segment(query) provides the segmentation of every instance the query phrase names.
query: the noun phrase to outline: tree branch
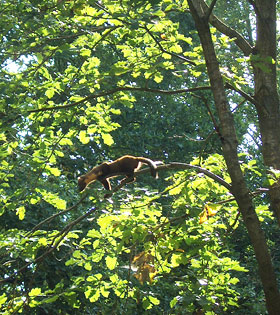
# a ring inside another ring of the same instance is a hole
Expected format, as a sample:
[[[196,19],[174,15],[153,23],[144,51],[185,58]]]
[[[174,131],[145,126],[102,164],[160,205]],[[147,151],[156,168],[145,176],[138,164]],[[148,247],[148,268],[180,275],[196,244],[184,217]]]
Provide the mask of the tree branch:
[[[30,232],[26,234],[26,237],[29,237],[31,235],[43,225],[43,224],[51,222],[54,219],[59,216],[71,211],[76,208],[78,207],[78,205],[82,203],[84,199],[88,196],[88,193],[85,193],[77,203],[67,209],[63,211],[61,211],[49,217],[42,221],[33,228]]]
[[[198,173],[202,173],[220,184],[226,188],[230,191],[231,191],[231,184],[227,183],[227,182],[217,175],[201,167],[194,165],[184,163],[174,162],[170,162],[172,163],[157,166],[157,171],[160,171],[170,169],[178,169],[180,170],[191,169],[197,172]],[[106,195],[107,197],[110,196],[121,188],[127,183],[131,182],[131,177],[124,180],[111,191],[109,191]],[[142,174],[150,172],[150,168],[144,168],[134,173],[135,177]],[[113,174],[116,175],[121,175],[121,173],[117,173],[119,174]]]
[[[211,15],[215,5],[217,1],[218,0],[213,0],[210,5],[207,11],[206,19],[208,20],[210,16]]]
[[[163,53],[166,53],[172,56],[189,63],[190,64],[194,66],[196,66],[196,63],[192,61],[191,60],[186,58],[183,56],[176,54],[172,52],[167,51],[169,50],[164,49],[160,42],[159,42],[149,29],[145,26],[145,29],[152,38],[156,43],[160,49]]]
[[[257,106],[258,104],[256,100],[251,96],[243,91],[234,86],[228,82],[225,83],[225,88],[228,88],[237,92],[238,93],[248,101]]]
[[[41,261],[48,255],[58,248],[60,244],[73,227],[97,210],[95,207],[68,224],[56,235],[46,251],[41,255],[34,260],[29,262],[19,269],[12,275],[4,279],[0,279],[0,284],[13,281],[15,277],[21,273],[32,264],[35,264]],[[157,170],[160,171],[168,169],[177,169],[182,170],[187,169],[191,169],[197,172],[206,175],[226,188],[230,191],[232,186],[220,177],[217,175],[203,168],[198,166],[185,163],[171,162],[172,163],[157,166]],[[76,208],[88,195],[86,192],[79,201],[75,204],[67,209],[56,214],[42,221],[31,230],[26,236],[29,236],[37,230],[41,226],[45,223],[52,221],[56,217],[60,215],[64,214]],[[121,188],[127,183],[131,180],[131,177],[124,180],[111,191],[106,195],[106,198],[110,196]],[[135,177],[142,174],[150,172],[150,168],[146,168],[135,172]],[[256,195],[261,193],[265,193],[269,190],[265,188],[261,188],[252,193],[252,195]],[[108,177],[122,175],[126,174],[122,172],[123,173],[118,173],[110,174],[110,176],[105,176],[99,179],[104,179]],[[220,202],[223,203],[228,202],[236,199],[234,198],[228,200]]]
[[[209,22],[215,27],[222,33],[230,37],[231,38],[235,38],[234,41],[238,47],[242,50],[245,55],[247,56],[251,54],[253,48],[245,38],[239,33],[238,32],[227,25],[221,20],[213,14],[210,14],[209,18]],[[202,9],[203,7],[204,12],[211,12],[210,9],[207,4],[203,1],[201,1]],[[214,1],[210,4],[212,5]]]
[[[123,91],[142,91],[152,93],[154,93],[172,95],[176,94],[192,92],[200,90],[209,90],[212,88],[209,86],[203,86],[186,89],[173,90],[167,90],[155,89],[143,87],[137,87],[123,86],[125,87],[120,87],[107,91],[102,92],[98,94],[91,94],[88,96],[76,102],[64,105],[58,106],[53,106],[49,107],[30,110],[26,111],[29,113],[33,113],[46,111],[53,110],[59,110],[69,108],[80,105],[87,101],[101,97],[107,96]]]
[[[12,281],[15,277],[21,273],[27,268],[31,265],[35,264],[39,262],[45,258],[45,257],[51,253],[59,246],[63,239],[64,239],[71,229],[71,228],[96,211],[96,208],[93,208],[87,212],[86,213],[75,220],[66,225],[54,238],[54,239],[50,245],[49,245],[47,250],[41,255],[34,260],[30,262],[29,262],[22,267],[16,271],[15,271],[13,275],[8,277],[4,279],[0,279],[0,284],[3,283]],[[57,239],[56,243],[55,239]]]

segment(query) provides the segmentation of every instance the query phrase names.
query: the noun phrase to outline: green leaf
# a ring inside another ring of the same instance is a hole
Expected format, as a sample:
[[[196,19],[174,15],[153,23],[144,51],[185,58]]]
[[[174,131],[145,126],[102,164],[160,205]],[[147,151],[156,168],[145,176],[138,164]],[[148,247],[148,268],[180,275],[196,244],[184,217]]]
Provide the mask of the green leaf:
[[[55,176],[57,176],[57,177],[61,175],[61,171],[57,168],[54,168],[50,167],[48,168],[51,173]]]
[[[80,55],[86,57],[91,55],[91,50],[90,49],[86,49],[84,48],[80,50]]]
[[[176,297],[174,297],[170,302],[170,307],[173,308],[178,302],[178,298]]]
[[[88,231],[87,236],[93,238],[99,238],[101,237],[101,233],[98,231],[94,229],[92,229]]]
[[[117,259],[118,258],[114,257],[107,256],[105,259],[107,267],[109,267],[107,268],[111,270],[115,269],[115,268],[117,264]]]
[[[6,294],[2,294],[0,297],[0,306],[4,304],[7,300]]]
[[[85,144],[89,143],[90,139],[87,135],[87,132],[83,130],[81,131],[80,131],[79,135],[79,139],[81,143]]]
[[[103,132],[102,137],[102,138],[105,144],[109,146],[111,146],[114,142],[113,138],[112,137],[110,134],[104,134]]]
[[[88,262],[84,264],[84,268],[89,271],[93,270],[92,269],[92,265]]]
[[[32,297],[33,297],[37,296],[41,294],[41,288],[36,288],[32,289],[29,293],[29,296]]]
[[[45,93],[45,94],[49,99],[53,97],[55,93],[55,90],[52,88],[48,89]]]
[[[53,192],[48,192],[44,190],[40,190],[40,192],[42,195],[45,201],[49,203],[55,207],[60,210],[65,210],[66,208],[66,201],[58,197],[57,194],[51,193]]]
[[[151,309],[153,305],[152,304],[149,299],[145,297],[143,300],[143,304],[142,304],[144,309],[146,310]]]
[[[79,258],[81,257],[81,251],[79,250],[75,250],[72,255],[74,256],[72,257]]]
[[[160,303],[160,300],[152,296],[148,296],[148,297],[152,304],[157,305],[161,304]]]
[[[17,208],[16,212],[17,216],[18,214],[19,220],[23,220],[24,219],[26,210],[24,206],[21,206]]]
[[[89,67],[90,69],[94,67],[98,67],[100,64],[100,59],[96,57],[93,57],[88,59],[89,65]]]
[[[43,299],[43,303],[52,303],[58,300],[59,296],[55,295],[55,296],[49,298]]]

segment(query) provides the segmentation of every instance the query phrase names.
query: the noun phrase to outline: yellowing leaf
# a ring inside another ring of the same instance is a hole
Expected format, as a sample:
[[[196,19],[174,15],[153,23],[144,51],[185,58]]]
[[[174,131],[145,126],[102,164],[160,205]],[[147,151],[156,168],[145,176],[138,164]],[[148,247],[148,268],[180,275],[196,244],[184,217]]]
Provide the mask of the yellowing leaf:
[[[31,204],[35,204],[39,202],[41,200],[37,197],[35,198],[31,198],[30,201]]]
[[[173,254],[171,258],[171,263],[172,267],[176,267],[180,265],[181,257],[181,255],[179,254]]]
[[[156,274],[156,271],[154,266],[149,264],[146,264],[146,263],[140,267],[134,275],[136,279],[138,279],[141,284],[144,284],[145,282],[149,282],[151,285]]]
[[[199,224],[202,224],[207,221],[208,217],[207,216],[207,212],[204,210],[202,214],[200,216]]]
[[[57,209],[64,210],[66,209],[66,201],[59,198],[58,197],[55,201],[55,206],[56,204]]]
[[[47,243],[47,238],[44,237],[39,239],[39,244],[45,246],[47,246],[48,242]]]
[[[156,75],[155,73],[154,81],[158,83],[159,83],[163,80],[163,76],[161,74],[157,73]]]
[[[170,52],[171,51],[178,54],[181,53],[182,53],[182,49],[180,45],[176,44],[175,44],[170,48]]]
[[[95,302],[99,299],[100,295],[100,290],[97,290],[89,299],[90,302],[93,303]]]
[[[73,145],[73,143],[71,139],[67,138],[62,138],[59,143],[61,145]]]
[[[107,291],[104,287],[101,287],[101,294],[105,297],[107,298],[109,296],[110,292],[111,291]]]
[[[171,59],[172,58],[171,54],[165,53],[163,53],[162,56],[164,59]]]
[[[216,215],[216,214],[221,207],[221,205],[209,204],[208,203],[205,207],[206,212],[207,210],[207,215],[209,216],[213,216]]]
[[[182,191],[183,187],[183,185],[176,185],[175,187],[170,189],[169,192],[170,195],[177,195]]]

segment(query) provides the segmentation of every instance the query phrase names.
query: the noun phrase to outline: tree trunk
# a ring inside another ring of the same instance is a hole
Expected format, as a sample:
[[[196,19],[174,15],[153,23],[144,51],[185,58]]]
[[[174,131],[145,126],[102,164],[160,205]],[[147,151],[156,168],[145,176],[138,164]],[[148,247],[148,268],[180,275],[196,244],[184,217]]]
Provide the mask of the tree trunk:
[[[277,285],[276,277],[274,272],[270,255],[264,234],[261,227],[251,199],[250,193],[246,185],[240,166],[237,153],[237,139],[235,130],[233,117],[228,104],[223,82],[210,33],[208,22],[208,13],[203,11],[202,6],[203,0],[188,0],[190,10],[196,25],[196,27],[202,45],[209,77],[216,107],[220,122],[220,129],[223,152],[232,183],[232,192],[237,202],[254,250],[258,264],[260,277],[262,282],[266,298],[266,303],[269,314],[279,314],[280,306],[280,296]]]
[[[252,59],[252,64],[254,69],[255,89],[255,98],[257,102],[256,106],[257,110],[262,142],[262,149],[265,166],[280,170],[280,124],[279,97],[277,91],[276,66],[276,0],[257,0],[254,5],[257,21],[257,37],[255,51],[255,55]],[[280,227],[280,181],[271,186],[270,191],[271,206]]]

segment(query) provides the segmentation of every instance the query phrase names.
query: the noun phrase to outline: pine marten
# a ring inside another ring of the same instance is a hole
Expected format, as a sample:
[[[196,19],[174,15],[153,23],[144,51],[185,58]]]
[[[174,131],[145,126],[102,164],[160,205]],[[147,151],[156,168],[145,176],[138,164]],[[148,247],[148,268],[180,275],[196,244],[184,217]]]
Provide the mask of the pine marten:
[[[92,170],[78,178],[78,183],[79,191],[83,191],[88,184],[98,179],[103,185],[106,190],[111,190],[111,186],[110,182],[109,177],[113,177],[119,174],[125,174],[126,178],[122,180],[122,182],[127,178],[132,178],[130,182],[135,181],[134,172],[139,169],[144,162],[150,166],[151,174],[154,178],[158,178],[158,174],[156,168],[156,163],[149,159],[144,157],[136,157],[128,155],[125,155],[116,160],[112,162],[105,162],[93,168]]]

